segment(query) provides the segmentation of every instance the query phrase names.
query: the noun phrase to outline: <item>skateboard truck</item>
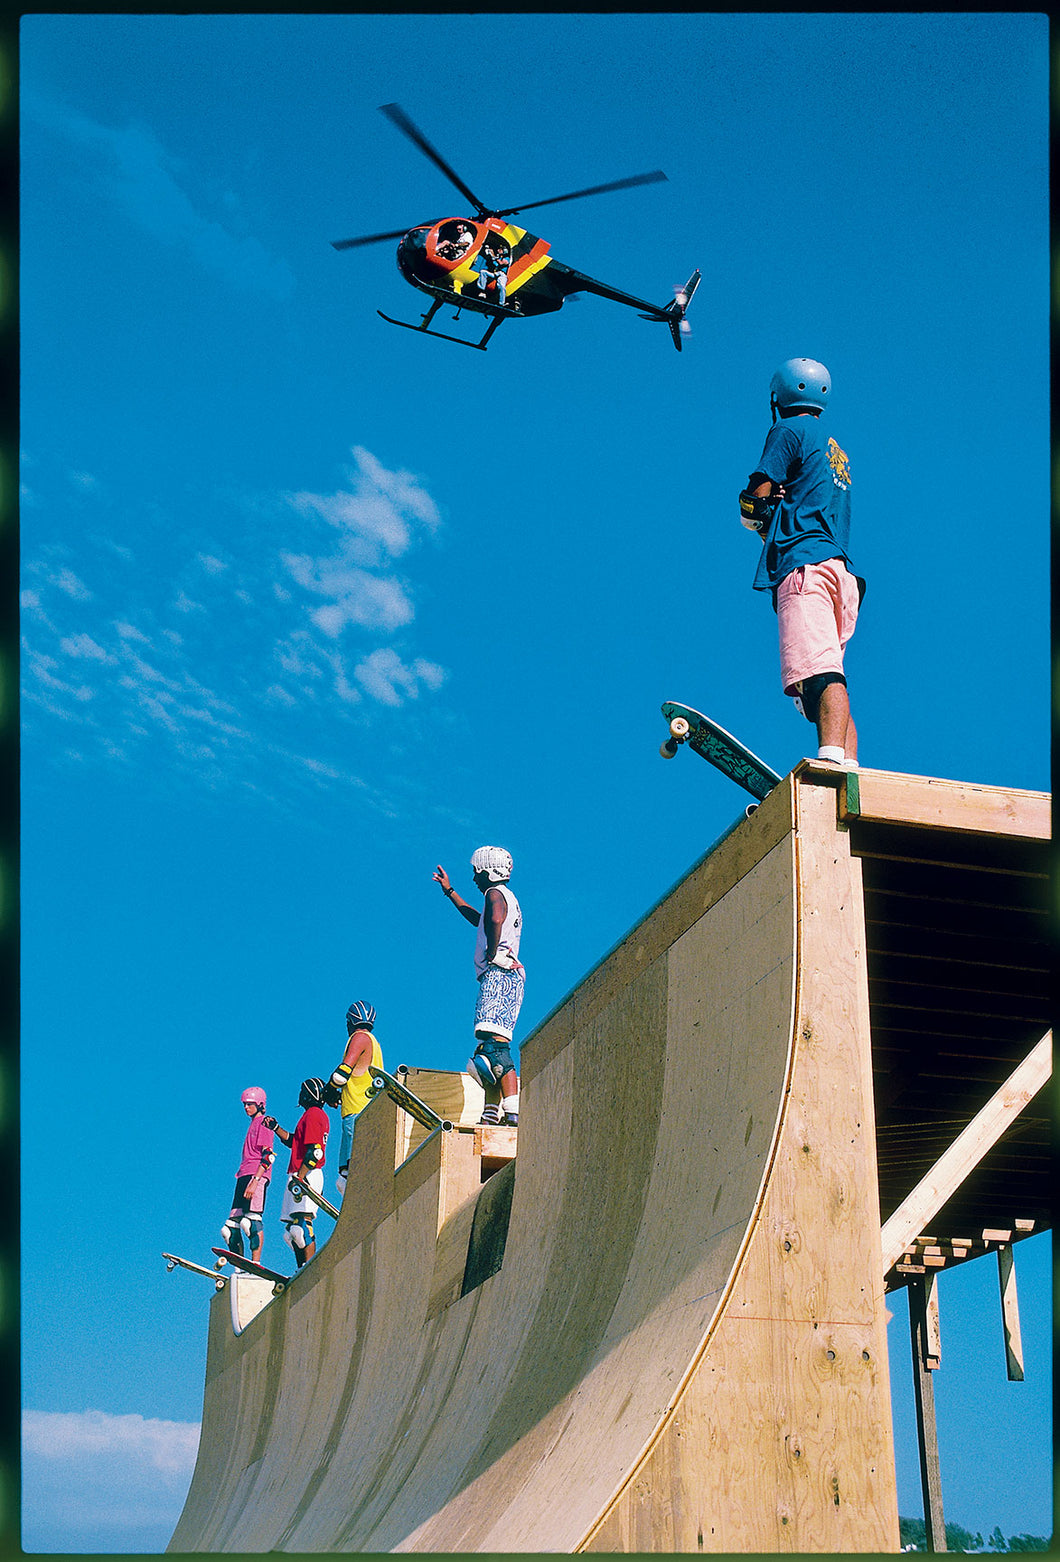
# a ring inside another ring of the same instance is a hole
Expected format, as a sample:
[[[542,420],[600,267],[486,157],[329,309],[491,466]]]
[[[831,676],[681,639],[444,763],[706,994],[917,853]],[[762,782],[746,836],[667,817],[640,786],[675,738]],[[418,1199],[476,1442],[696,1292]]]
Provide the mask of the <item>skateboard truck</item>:
[[[676,716],[670,721],[670,735],[659,748],[661,756],[668,759],[676,756],[679,745],[687,739],[690,731],[690,724],[684,717]]]
[[[170,1253],[163,1252],[162,1256],[166,1261],[167,1271],[171,1272],[178,1266],[203,1275],[214,1281],[215,1289],[219,1291],[224,1289],[227,1282],[226,1278],[216,1274],[215,1270],[208,1269],[204,1266]]]
[[[757,803],[763,800],[781,780],[781,776],[731,734],[710,718],[692,707],[667,700],[660,709],[669,727],[669,735],[659,749],[663,758],[672,759],[681,745],[687,743],[689,748],[750,793]]]

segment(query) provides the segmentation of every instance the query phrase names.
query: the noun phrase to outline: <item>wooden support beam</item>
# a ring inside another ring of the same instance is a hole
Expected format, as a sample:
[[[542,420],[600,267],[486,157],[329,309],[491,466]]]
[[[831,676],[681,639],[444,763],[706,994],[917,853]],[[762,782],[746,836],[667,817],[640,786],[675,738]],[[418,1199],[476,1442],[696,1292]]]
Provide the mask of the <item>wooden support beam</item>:
[[[999,1281],[1008,1378],[1011,1381],[1024,1381],[1023,1354],[1018,1309],[1015,1268],[1012,1246],[1006,1243],[997,1249]]]
[[[937,1273],[926,1274],[922,1283],[924,1290],[925,1322],[923,1345],[925,1367],[930,1372],[937,1371],[941,1364],[941,1339],[938,1294]]]
[[[840,820],[860,819],[952,829],[971,834],[1001,835],[1048,840],[1051,832],[1051,799],[1048,793],[1006,790],[1003,794],[994,788],[887,772],[876,772],[862,769],[851,776],[840,772],[838,809]]]
[[[995,1094],[972,1120],[884,1224],[882,1232],[883,1267],[886,1274],[923,1229],[926,1222],[933,1219],[956,1190],[1051,1076],[1051,1035],[1048,1031]]]
[[[929,1366],[928,1317],[928,1287],[934,1288],[934,1277],[910,1280],[909,1288],[910,1333],[919,1452],[927,1547],[934,1552],[945,1552],[946,1546],[933,1382]]]

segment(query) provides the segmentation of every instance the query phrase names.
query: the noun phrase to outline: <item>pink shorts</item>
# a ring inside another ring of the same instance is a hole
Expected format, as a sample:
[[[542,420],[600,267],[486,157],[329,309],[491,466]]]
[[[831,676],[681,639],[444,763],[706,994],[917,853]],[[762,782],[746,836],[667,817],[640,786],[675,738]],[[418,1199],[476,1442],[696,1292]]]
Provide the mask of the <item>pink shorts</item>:
[[[785,577],[778,588],[777,601],[782,686],[786,694],[793,694],[796,683],[818,674],[843,671],[843,650],[855,630],[859,605],[858,583],[841,559],[831,559],[820,563],[801,566]]]

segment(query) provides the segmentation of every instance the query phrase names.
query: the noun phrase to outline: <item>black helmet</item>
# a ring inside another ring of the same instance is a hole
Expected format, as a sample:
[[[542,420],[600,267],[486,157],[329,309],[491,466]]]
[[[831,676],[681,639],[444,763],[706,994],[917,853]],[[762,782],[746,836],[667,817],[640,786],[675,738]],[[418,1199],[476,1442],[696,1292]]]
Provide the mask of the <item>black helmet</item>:
[[[323,1080],[317,1077],[312,1077],[304,1080],[301,1086],[298,1100],[301,1107],[319,1106],[323,1105],[325,1088]]]

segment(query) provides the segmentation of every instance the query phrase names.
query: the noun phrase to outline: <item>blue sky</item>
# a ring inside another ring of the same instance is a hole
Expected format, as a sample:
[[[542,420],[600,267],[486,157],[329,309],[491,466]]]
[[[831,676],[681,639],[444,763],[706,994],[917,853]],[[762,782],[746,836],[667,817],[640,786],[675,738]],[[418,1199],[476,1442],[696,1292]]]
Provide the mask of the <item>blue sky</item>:
[[[27,1549],[157,1550],[179,1512],[200,1410],[208,1284],[164,1269],[159,1250],[206,1254],[225,1215],[243,1130],[239,1090],[260,1082],[282,1119],[293,1117],[299,1080],[336,1062],[351,999],[374,1002],[387,1062],[462,1067],[473,999],[468,931],[430,882],[437,862],[470,894],[469,853],[485,840],[509,847],[526,919],[524,1036],[739,814],[743,795],[703,764],[658,760],[663,698],[704,707],[782,771],[806,752],[810,732],[778,690],[773,612],[750,588],[757,544],[739,525],[735,497],[762,450],[772,369],[792,354],[821,358],[835,377],[830,427],[852,458],[855,562],[870,588],[847,668],[866,765],[1019,787],[1048,788],[1048,424],[1047,25],[1042,15],[28,16],[22,22],[23,1137],[44,1148],[69,1224],[57,1241],[27,1221],[23,1307]],[[550,317],[507,323],[482,355],[394,330],[375,311],[415,321],[423,308],[383,246],[338,254],[329,240],[462,213],[462,199],[377,110],[399,101],[482,199],[506,207],[659,167],[670,181],[527,214],[560,261],[661,304],[697,265],[704,272],[683,354],[631,310],[587,296]],[[1047,1533],[1050,1523],[1048,1239],[1042,1236],[1017,1252],[1029,1380],[1007,1385],[990,1265],[942,1282],[945,1366],[937,1378],[947,1514],[968,1527]],[[891,1346],[899,1437],[909,1424],[908,1348],[899,1303]],[[909,1434],[899,1457],[901,1512],[921,1511]],[[56,1071],[76,1037],[75,1102],[56,1101]],[[273,1210],[265,1257],[286,1258]],[[79,1493],[61,1521],[49,1492]]]

